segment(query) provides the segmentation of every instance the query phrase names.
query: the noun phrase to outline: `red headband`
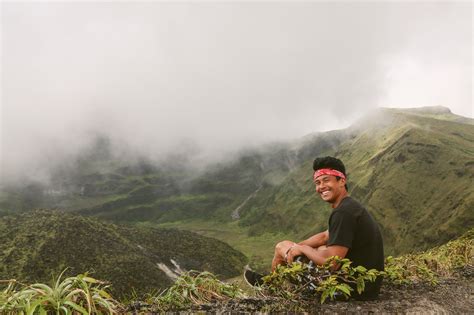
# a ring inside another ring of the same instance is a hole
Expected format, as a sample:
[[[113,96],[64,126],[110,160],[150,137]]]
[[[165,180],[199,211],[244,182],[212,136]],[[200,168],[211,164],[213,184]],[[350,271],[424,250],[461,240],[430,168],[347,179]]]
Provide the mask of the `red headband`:
[[[331,175],[346,179],[345,178],[347,177],[341,172],[333,169],[328,169],[320,169],[314,172],[313,181],[315,181],[317,177],[321,176],[322,175]]]

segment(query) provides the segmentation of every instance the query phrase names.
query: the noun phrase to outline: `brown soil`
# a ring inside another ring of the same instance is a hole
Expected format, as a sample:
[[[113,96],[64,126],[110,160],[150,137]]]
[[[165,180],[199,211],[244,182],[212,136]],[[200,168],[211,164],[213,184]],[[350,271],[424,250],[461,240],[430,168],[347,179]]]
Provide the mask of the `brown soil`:
[[[321,305],[317,299],[311,300],[290,301],[274,298],[266,297],[239,299],[200,305],[196,305],[189,309],[176,310],[168,313],[183,314],[205,313],[218,314],[240,314],[269,313],[316,314],[338,314],[342,313],[359,314],[378,314],[382,313],[411,314],[474,314],[474,266],[467,266],[458,272],[455,276],[441,279],[438,285],[434,286],[422,283],[406,286],[383,285],[378,299],[374,301],[359,301],[353,300],[328,302]],[[143,315],[148,312],[139,312]]]
[[[422,314],[474,314],[474,268],[465,269],[455,277],[442,279],[437,286],[419,284],[408,286],[398,286],[386,285],[382,286],[381,293],[377,301],[338,301],[321,304],[317,301],[309,301],[293,303],[272,298],[250,298],[197,306],[192,308],[191,312],[229,313],[283,312],[300,313],[352,313],[363,314],[372,313],[376,314],[383,313]]]

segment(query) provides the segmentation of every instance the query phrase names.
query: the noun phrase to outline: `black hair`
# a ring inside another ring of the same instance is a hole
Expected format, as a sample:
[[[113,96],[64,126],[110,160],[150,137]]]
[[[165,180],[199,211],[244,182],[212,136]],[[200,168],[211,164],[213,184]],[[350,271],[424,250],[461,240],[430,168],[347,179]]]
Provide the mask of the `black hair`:
[[[347,180],[347,176],[344,164],[341,160],[334,157],[328,156],[324,157],[319,157],[314,160],[313,165],[313,170],[316,171],[320,169],[327,168],[333,169],[339,171],[345,175]],[[348,187],[346,182],[345,187],[348,192]],[[336,179],[338,180],[341,178],[338,176],[336,176]]]

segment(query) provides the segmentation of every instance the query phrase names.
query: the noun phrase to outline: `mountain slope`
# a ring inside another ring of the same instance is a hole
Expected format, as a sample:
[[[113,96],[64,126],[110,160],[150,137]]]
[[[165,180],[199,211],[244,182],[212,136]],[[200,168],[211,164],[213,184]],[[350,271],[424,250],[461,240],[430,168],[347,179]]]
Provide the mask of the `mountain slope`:
[[[83,157],[72,170],[58,172],[51,186],[40,185],[10,189],[0,205],[0,209],[14,212],[41,206],[56,207],[118,222],[166,226],[195,231],[227,242],[253,259],[268,262],[275,242],[284,238],[301,239],[326,228],[331,209],[315,195],[312,179],[312,161],[316,156],[333,155],[342,159],[347,166],[350,194],[362,202],[380,223],[385,241],[387,254],[395,254],[434,246],[461,234],[473,225],[474,207],[473,175],[474,169],[474,120],[452,114],[446,107],[430,107],[411,109],[380,109],[346,129],[312,134],[292,142],[268,144],[257,149],[248,149],[232,159],[210,165],[204,172],[197,172],[185,157],[174,163],[156,165],[145,160],[130,164],[114,160],[105,152],[103,143],[97,146],[97,154]]]
[[[470,124],[461,124],[447,120],[402,113],[394,113],[390,115],[398,122],[398,132],[390,131],[393,136],[381,142],[377,150],[373,154],[363,161],[351,156],[350,149],[355,146],[364,147],[363,143],[370,143],[366,134],[340,148],[340,154],[342,158],[346,157],[348,168],[354,170],[352,177],[357,179],[353,193],[374,212],[385,231],[384,236],[389,247],[396,248],[398,253],[414,249],[424,249],[432,245],[437,245],[459,235],[474,225],[474,193],[472,189],[474,182],[474,126]],[[354,150],[360,154],[365,150]]]
[[[474,125],[454,122],[444,111],[440,120],[432,111],[428,117],[419,112],[412,114],[408,111],[382,110],[348,129],[349,138],[333,151],[320,152],[319,155],[332,154],[342,159],[348,169],[350,193],[362,202],[376,218],[382,227],[387,253],[392,254],[426,248],[433,245],[437,245],[461,234],[474,224],[474,191],[472,190],[474,174]],[[251,225],[251,231],[285,230],[303,237],[326,227],[330,209],[321,202],[315,194],[311,179],[311,160],[289,174],[281,185],[270,188],[242,210],[242,225]]]
[[[206,270],[211,271],[223,277],[230,277],[240,274],[246,260],[244,256],[223,242],[184,231],[140,227],[126,227],[100,222],[95,219],[57,212],[41,210],[15,216],[7,216],[0,218],[0,279],[16,278],[21,281],[51,281],[51,275],[57,275],[68,266],[67,274],[75,274],[91,271],[96,277],[113,282],[113,291],[121,295],[131,294],[132,290],[142,293],[165,288],[172,283],[173,270],[181,268],[185,270]]]

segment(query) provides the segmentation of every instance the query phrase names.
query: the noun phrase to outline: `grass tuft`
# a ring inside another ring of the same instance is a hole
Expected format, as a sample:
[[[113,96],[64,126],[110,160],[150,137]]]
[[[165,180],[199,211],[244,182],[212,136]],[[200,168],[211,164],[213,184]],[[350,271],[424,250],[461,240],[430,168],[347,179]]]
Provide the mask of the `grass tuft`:
[[[236,285],[222,282],[213,274],[209,272],[204,272],[190,271],[181,275],[170,288],[155,296],[149,296],[146,300],[147,304],[151,305],[151,310],[155,312],[160,312],[174,310],[186,309],[193,305],[197,305],[226,300],[234,298],[243,298],[245,295],[241,289]]]
[[[84,274],[73,277],[69,277],[62,280],[62,276],[66,270],[65,269],[51,286],[41,283],[37,283],[29,285],[21,283],[15,280],[0,281],[6,285],[0,293],[0,313],[5,314],[49,314],[53,313],[60,314],[115,314],[121,311],[123,308],[120,302],[114,300],[108,292],[108,285],[104,282],[95,279]]]

